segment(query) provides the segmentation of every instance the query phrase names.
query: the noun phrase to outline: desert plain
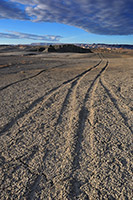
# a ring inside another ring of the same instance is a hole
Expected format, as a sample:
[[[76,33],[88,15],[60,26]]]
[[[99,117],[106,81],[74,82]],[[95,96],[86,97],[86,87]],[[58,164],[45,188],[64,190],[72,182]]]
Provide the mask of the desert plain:
[[[118,51],[102,51],[98,50],[91,53],[35,53],[13,48],[9,49],[1,46],[0,53],[0,200],[16,200],[20,199],[25,200],[110,200],[132,200],[132,133],[133,105],[132,101],[133,97],[133,51],[124,50]]]

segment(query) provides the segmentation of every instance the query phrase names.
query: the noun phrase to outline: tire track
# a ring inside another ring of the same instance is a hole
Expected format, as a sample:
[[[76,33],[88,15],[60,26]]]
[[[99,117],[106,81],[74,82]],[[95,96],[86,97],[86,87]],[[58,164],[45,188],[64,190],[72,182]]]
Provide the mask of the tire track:
[[[121,101],[122,101],[123,105],[123,107],[124,105],[126,109],[130,111],[128,112],[132,112],[133,110],[133,106],[126,105],[128,104],[126,102],[125,104],[126,98],[121,94],[120,90],[119,92],[120,86],[117,91],[117,94],[113,93],[115,94],[117,99]],[[132,101],[131,98],[130,100]],[[112,91],[113,91],[113,90],[112,89]]]
[[[106,87],[107,89],[108,87],[108,91],[109,90],[112,95],[113,93],[114,98],[118,101],[116,102],[121,101],[122,101],[121,104],[122,102],[122,107],[127,110],[126,113],[128,113],[132,114],[132,108],[128,107],[129,106],[125,104],[122,99],[124,99],[124,98],[119,92],[120,97],[117,96],[113,91],[106,81],[105,82],[104,76],[105,70],[101,77],[102,82],[103,82]],[[101,55],[104,59],[106,57],[101,53]]]
[[[72,127],[73,123],[73,119],[75,115],[76,98],[76,94],[77,88],[82,80],[91,70],[95,68],[101,64],[102,60],[100,60],[100,62],[96,65],[84,72],[79,76],[78,74],[78,78],[71,83],[71,87],[69,88],[61,108],[59,116],[55,125],[55,132],[57,127],[57,126],[61,124],[62,120],[62,116],[66,109],[67,109],[71,108],[68,113],[69,113],[69,118],[68,116],[69,122],[67,123],[68,127],[67,139],[68,137],[67,141],[66,139],[67,152],[64,156],[63,163],[62,161],[62,166],[65,166],[66,158],[67,160],[70,155],[71,157],[71,152],[70,143],[69,139],[74,135]],[[60,188],[60,182],[63,183],[64,181],[68,181],[68,177],[66,177],[64,178],[62,174],[60,178],[56,183],[56,186],[55,183],[53,187],[56,187],[58,191],[58,184]],[[64,189],[64,193],[67,197],[67,195]],[[70,99],[71,97],[71,101],[69,101]],[[64,196],[61,197],[64,198]]]
[[[75,118],[76,116],[75,117],[76,113],[76,93],[77,89],[80,84],[80,83],[85,76],[93,69],[100,65],[102,61],[102,58],[99,63],[93,67],[81,74],[83,75],[79,77],[79,78],[75,80],[71,83],[71,87],[69,88],[61,108],[59,116],[55,125],[55,131],[57,128],[57,126],[61,124],[62,120],[62,116],[66,109],[70,109],[69,112],[69,117],[68,115],[69,122],[67,122],[68,128],[68,132],[67,139],[68,137],[66,144],[67,142],[66,146],[68,146],[67,151],[67,155],[65,156],[71,155],[71,149],[69,148],[70,144],[69,138],[70,139],[74,133],[74,132],[72,128],[74,116]],[[63,163],[62,161],[62,163],[65,167],[65,158]],[[71,102],[70,100],[71,97]]]
[[[93,101],[95,91],[99,82],[99,78],[104,71],[107,67],[108,65],[108,61],[106,64],[94,79],[86,93],[85,98],[83,102],[83,105],[79,113],[78,120],[78,124],[79,124],[75,135],[75,128],[74,130],[72,129],[74,116],[75,118],[77,114],[75,111],[76,101],[76,94],[77,88],[80,84],[81,80],[87,75],[87,73],[83,75],[80,79],[73,81],[70,88],[69,89],[65,99],[62,106],[57,122],[56,126],[61,123],[63,114],[67,108],[67,105],[70,104],[68,107],[72,109],[69,112],[69,117],[68,115],[69,122],[67,122],[68,128],[68,130],[66,144],[67,153],[65,154],[63,159],[62,166],[66,167],[65,162],[66,164],[66,160],[70,158],[71,156],[73,160],[71,164],[72,171],[71,174],[64,178],[62,174],[62,180],[66,180],[69,181],[70,185],[71,185],[68,197],[71,199],[73,193],[74,194],[76,190],[78,194],[80,190],[79,191],[80,184],[77,179],[74,175],[75,171],[80,168],[79,160],[80,156],[80,152],[82,145],[83,136],[83,132],[85,127],[85,123],[88,117],[88,110],[86,107],[86,103],[90,94],[91,89],[92,90],[91,101],[91,106],[92,107],[94,102]],[[91,108],[90,112],[91,120],[90,118],[91,125],[92,127],[90,133],[92,137],[93,135],[94,115],[94,110]],[[70,96],[71,98],[71,102],[69,102]],[[93,141],[90,142],[93,143]]]
[[[124,106],[119,104],[118,101],[117,97],[116,96],[112,91],[112,89],[111,91],[109,87],[108,89],[108,87],[103,78],[101,80],[100,78],[100,83],[101,85],[104,89],[108,96],[112,102],[114,106],[117,110],[119,114],[122,118],[125,125],[131,132],[132,134],[132,126],[131,128],[128,122],[128,119],[125,115],[126,112],[126,116],[129,111],[130,113],[129,109],[128,109],[127,113],[125,109],[123,113],[122,108],[123,107],[125,107],[125,104]]]
[[[94,103],[94,98],[95,92],[97,88],[99,81],[99,79],[97,79],[93,87],[92,94],[91,93],[90,108],[89,117],[88,121],[90,122],[90,137],[89,135],[90,140],[91,152],[92,155],[93,153],[93,148],[94,144],[93,146],[94,137],[93,139],[94,135],[94,124],[95,126],[94,121],[94,114],[95,112],[93,107]]]
[[[31,200],[34,199],[35,192],[41,180],[41,175],[37,175],[37,176],[34,181],[31,185],[27,187],[26,192],[26,194],[25,195],[27,200]]]
[[[53,88],[44,95],[38,98],[31,103],[28,108],[27,108],[23,111],[19,113],[16,117],[12,119],[5,125],[4,126],[0,132],[0,136],[4,134],[7,131],[15,124],[16,124],[20,127],[22,127],[22,126],[27,119],[35,113],[37,109],[47,101],[50,97],[56,93],[61,89],[63,89],[66,85],[70,84],[74,81],[75,81],[91,70],[95,68],[101,64],[99,63],[103,62],[100,59],[100,62],[94,66],[85,71],[80,74],[79,74],[73,78],[68,80],[64,82],[60,85],[56,87]],[[24,120],[20,123],[19,123],[18,119],[19,120],[24,117],[25,116],[26,116]]]
[[[129,125],[128,120],[129,119],[125,116],[127,115],[128,116],[128,113],[130,113],[132,117],[132,112],[128,106],[122,102],[121,101],[122,105],[119,103],[118,102],[120,101],[116,94],[115,94],[105,81],[104,78],[104,72],[100,78],[100,81],[99,81],[102,86],[106,92],[112,102],[117,110],[120,116],[123,118],[124,122],[124,123],[131,132],[132,134],[132,130],[133,131],[131,126]],[[122,111],[124,108],[124,112]],[[126,112],[126,115],[125,114]]]
[[[56,127],[62,120],[62,115],[65,109],[67,104],[69,103],[68,100],[70,97],[71,94],[72,96],[72,101],[71,103],[72,107],[72,111],[74,110],[76,95],[76,92],[77,88],[82,80],[87,74],[88,73],[93,69],[97,67],[101,64],[102,60],[100,60],[100,62],[96,65],[82,73],[80,76],[78,75],[76,80],[74,80],[71,84],[71,86],[68,90],[68,92],[62,105],[62,108],[61,108],[59,116],[57,120]],[[73,117],[71,116],[73,116],[71,112],[70,118],[72,119]],[[71,123],[71,121],[73,120],[70,120],[70,125]],[[65,83],[67,83],[66,81]]]
[[[36,77],[46,71],[48,70],[46,69],[44,70],[43,70],[36,74],[32,76],[25,78],[21,80],[16,81],[5,86],[0,88],[0,92],[1,91],[13,85],[24,81],[29,80]]]
[[[0,65],[0,69],[3,69],[11,67],[13,65],[4,64],[6,65]]]
[[[42,70],[36,74],[32,76],[19,80],[14,82],[2,87],[0,87],[0,91],[4,91],[2,90],[6,89],[11,86],[19,83],[24,81],[29,80],[38,76],[44,72],[49,71],[49,70],[64,66],[66,64],[60,64],[62,65],[55,66],[51,68],[49,68]],[[5,67],[1,67],[0,69],[5,68],[7,68],[12,66],[14,65],[6,65]]]
[[[104,85],[104,87],[105,85],[108,90],[109,92],[110,90],[110,92],[114,98],[115,98],[117,102],[121,102],[121,104],[119,104],[121,108],[122,106],[123,110],[124,108],[127,115],[129,112],[132,116],[132,112],[131,108],[126,105],[121,98],[118,97],[113,91],[106,81],[105,80],[103,75],[101,78],[101,80]]]
[[[93,107],[94,99],[94,95],[99,82],[99,79],[102,74],[106,69],[108,65],[108,61],[107,60],[106,64],[94,79],[89,88],[88,89],[83,102],[83,105],[79,113],[79,118],[78,122],[79,126],[78,125],[77,131],[75,136],[76,140],[74,147],[75,146],[74,152],[73,150],[72,154],[73,156],[72,169],[72,173],[71,173],[69,178],[73,177],[72,178],[70,182],[71,188],[69,192],[69,197],[70,199],[77,190],[77,192],[76,196],[78,196],[80,193],[80,182],[78,182],[77,178],[74,174],[75,171],[80,168],[80,162],[79,164],[80,156],[80,151],[82,147],[83,136],[83,132],[85,127],[85,123],[88,118],[89,115],[90,117],[90,122],[91,126],[90,131],[90,139],[91,137],[90,143],[92,151],[91,153],[93,154],[93,146],[94,124],[94,111]],[[91,89],[92,90],[90,107],[90,113],[86,107],[86,104],[90,94]]]
[[[56,66],[49,69],[49,68],[42,70],[36,74],[32,76],[19,80],[9,84],[5,86],[0,88],[0,92],[1,91],[11,86],[24,81],[29,80],[38,76],[44,72],[49,71],[49,70],[57,68],[62,66],[65,64],[61,64],[63,65]]]
[[[101,60],[98,64],[87,70],[81,74],[77,75],[75,80],[74,78],[70,80],[64,82],[65,85],[70,83],[71,85],[70,89],[69,89],[67,97],[69,98],[72,94],[72,112],[75,106],[74,102],[75,104],[76,92],[77,88],[81,81],[87,74],[89,71],[95,68],[100,65],[101,61],[102,62]],[[34,198],[35,194],[35,193],[40,183],[41,178],[43,174],[41,174],[43,173],[39,174],[32,178],[34,179],[31,185],[28,181],[29,186],[27,186],[26,193],[26,194],[27,199],[31,199]],[[26,163],[21,160],[19,161],[27,168],[25,169],[29,169],[29,165],[28,167],[27,162]],[[74,113],[72,114],[71,112],[71,117],[70,121],[71,123],[69,127],[73,126],[72,125],[72,121],[74,114]],[[66,180],[61,178],[58,182],[59,183],[64,181]],[[33,156],[34,156],[35,152],[34,151],[30,154]],[[46,180],[47,183],[50,181]],[[58,88],[57,89],[58,91]]]

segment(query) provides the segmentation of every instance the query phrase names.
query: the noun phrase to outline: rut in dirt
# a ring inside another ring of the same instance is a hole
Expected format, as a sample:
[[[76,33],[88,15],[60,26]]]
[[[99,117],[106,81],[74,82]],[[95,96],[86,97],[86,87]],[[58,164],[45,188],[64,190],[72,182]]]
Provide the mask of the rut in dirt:
[[[67,109],[68,115],[68,121],[67,123],[69,128],[66,136],[67,156],[65,153],[64,158],[63,164],[65,168],[65,164],[67,158],[72,157],[72,162],[68,165],[71,165],[71,172],[66,178],[65,174],[61,176],[65,177],[62,179],[65,180],[69,181],[68,185],[70,185],[70,189],[69,194],[65,194],[71,199],[77,190],[76,195],[77,197],[80,193],[80,189],[81,183],[80,183],[75,175],[76,170],[80,169],[79,159],[81,155],[82,142],[83,138],[83,132],[85,127],[85,123],[88,118],[89,112],[86,106],[86,104],[90,95],[91,90],[92,91],[92,95],[91,99],[93,96],[98,85],[99,79],[101,75],[106,69],[108,65],[108,61],[107,60],[106,64],[97,75],[92,82],[85,95],[81,109],[79,112],[78,119],[78,123],[77,121],[78,126],[75,131],[74,129],[73,131],[73,119],[75,116],[74,109],[75,111],[76,99],[76,94],[77,86],[80,85],[80,82],[82,79],[77,80],[72,83],[70,89],[69,87],[68,92],[62,105],[59,116],[57,120],[56,126],[60,125],[62,123],[63,119],[63,115]],[[92,103],[90,104],[93,104],[93,99],[92,99]],[[71,139],[71,145],[70,142],[70,137]],[[70,101],[71,97],[73,99]],[[68,109],[71,107],[71,110]]]
[[[69,84],[71,84],[71,82],[75,81],[81,77],[88,72],[100,65],[101,61],[99,63],[78,75],[73,78],[63,82],[62,84],[54,88],[53,88],[44,95],[38,98],[31,103],[28,108],[27,108],[21,112],[14,118],[12,119],[3,127],[2,128],[0,132],[0,136],[4,134],[5,132],[9,131],[9,130],[13,125],[18,123],[19,125],[18,120],[22,118],[26,115],[28,115],[26,119],[30,117],[39,107],[40,105],[45,103],[48,99],[62,88],[68,85]],[[29,112],[33,110],[34,109],[33,113],[29,114]],[[25,123],[25,120],[24,121]],[[21,125],[22,127],[22,124]]]
[[[108,89],[106,85],[105,87],[105,85],[102,80],[103,79],[100,79],[100,83],[109,97],[112,102],[114,106],[117,110],[119,114],[122,118],[125,125],[126,127],[127,125],[127,127],[131,132],[132,134],[133,129],[132,131],[132,127],[129,126],[128,119],[125,115],[126,114],[122,112],[117,100],[111,91],[110,89],[109,91],[109,87]]]
[[[75,148],[72,154],[73,154],[72,171],[71,175],[70,173],[70,178],[73,177],[70,182],[71,185],[70,190],[69,197],[71,198],[75,192],[76,190],[77,192],[78,193],[74,195],[79,196],[80,192],[80,188],[81,184],[74,175],[74,178],[73,176],[74,172],[78,169],[80,168],[79,159],[80,161],[81,152],[83,137],[83,132],[85,127],[85,123],[88,118],[90,112],[86,106],[86,104],[90,95],[91,90],[93,95],[90,97],[93,98],[93,96],[98,85],[99,81],[99,79],[104,71],[105,71],[108,66],[109,62],[107,61],[105,66],[102,69],[97,75],[92,82],[85,95],[85,97],[83,101],[83,104],[79,113],[79,116],[78,125],[79,123],[75,137],[76,139],[75,144]],[[91,125],[93,130],[93,123],[94,125],[93,119],[92,120]],[[92,103],[90,104],[93,104],[93,100],[92,98]],[[93,116],[91,116],[92,118],[93,118]],[[91,106],[92,108],[92,105]]]

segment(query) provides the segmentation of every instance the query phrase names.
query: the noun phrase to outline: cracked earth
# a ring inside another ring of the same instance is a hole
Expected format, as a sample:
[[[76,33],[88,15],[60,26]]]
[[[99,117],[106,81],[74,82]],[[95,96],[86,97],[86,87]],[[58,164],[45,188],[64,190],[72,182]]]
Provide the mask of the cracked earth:
[[[32,199],[53,200],[78,200],[115,199],[128,200],[132,199],[132,121],[133,117],[132,112],[133,108],[132,99],[132,87],[133,75],[132,70],[133,56],[120,54],[96,52],[92,54],[60,53],[52,53],[27,56],[4,54],[0,55],[0,200],[17,199],[28,200]]]

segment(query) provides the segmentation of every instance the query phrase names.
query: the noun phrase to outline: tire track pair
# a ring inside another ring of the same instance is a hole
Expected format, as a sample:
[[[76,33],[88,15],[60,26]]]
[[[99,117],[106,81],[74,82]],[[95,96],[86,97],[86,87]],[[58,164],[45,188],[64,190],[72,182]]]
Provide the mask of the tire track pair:
[[[57,122],[56,126],[61,123],[62,119],[62,116],[66,109],[72,108],[70,109],[72,110],[68,110],[68,115],[69,122],[67,122],[68,128],[68,130],[66,140],[66,144],[67,152],[64,156],[63,159],[62,166],[66,167],[65,162],[66,164],[66,160],[70,157],[72,157],[71,167],[72,169],[71,173],[66,177],[64,178],[62,174],[62,178],[63,177],[60,181],[65,180],[69,181],[71,188],[69,192],[69,198],[71,198],[72,194],[76,191],[78,191],[78,186],[80,185],[74,176],[74,172],[80,167],[79,160],[83,137],[83,132],[85,127],[85,123],[88,117],[88,110],[86,107],[86,103],[89,97],[90,93],[91,89],[92,90],[92,94],[91,107],[93,106],[93,102],[94,94],[98,84],[100,76],[107,67],[108,65],[108,61],[106,64],[93,80],[90,86],[87,91],[87,92],[83,101],[83,105],[79,113],[78,120],[78,127],[74,130],[72,129],[74,116],[75,118],[77,114],[76,112],[75,114],[76,100],[76,94],[77,88],[80,84],[81,80],[88,74],[84,74],[79,80],[73,81],[70,88],[69,89],[65,99],[62,106]],[[90,111],[91,119],[91,127],[92,125],[91,135],[93,135],[93,127],[94,121],[93,117],[94,113],[93,109],[91,108],[92,110]],[[71,102],[69,102],[70,96],[71,98]]]
[[[48,71],[52,69],[58,68],[63,66],[66,64],[62,64],[57,66],[56,66],[42,70],[36,74],[32,76],[19,80],[6,85],[7,86],[0,87],[0,91],[2,91],[7,88],[11,86],[19,83],[24,81],[29,80],[38,76],[44,72]],[[5,68],[7,68],[13,65],[6,65],[5,67],[1,67],[0,69]]]
[[[90,69],[82,73],[82,77],[81,74],[79,77],[79,74],[77,79],[72,81],[71,86],[68,90],[68,92],[64,101],[62,107],[60,111],[59,118],[58,116],[57,122],[55,126],[61,125],[60,124],[62,120],[62,116],[66,108],[66,107],[69,103],[69,98],[72,97],[71,106],[71,112],[69,114],[69,124],[68,122],[69,126],[69,132],[71,135],[72,131],[72,122],[74,115],[75,106],[76,98],[76,94],[77,88],[80,84],[80,83],[85,76],[89,73],[92,68],[90,68]],[[58,188],[58,184],[60,185],[60,182],[68,181],[66,180],[68,179],[61,176],[59,180],[58,181],[58,182],[57,181],[55,186],[55,184],[51,187],[55,187]],[[102,61],[100,61],[97,65],[93,67],[93,69],[99,66]],[[69,153],[69,156],[71,152],[68,152],[67,150],[67,156]],[[69,147],[69,140],[67,144]],[[63,163],[62,161],[62,165],[64,164],[65,166],[65,162]],[[70,138],[70,134],[68,137]],[[66,191],[64,191],[63,196],[65,192]],[[34,190],[33,193],[35,192]],[[56,131],[56,128],[55,129]],[[67,197],[67,194],[66,195]]]
[[[15,124],[16,124],[20,127],[22,127],[22,126],[26,120],[36,112],[38,108],[46,102],[50,97],[56,93],[61,89],[63,89],[66,85],[70,84],[78,79],[88,72],[100,65],[101,61],[102,62],[100,59],[100,62],[94,66],[85,71],[80,74],[79,74],[73,78],[63,82],[62,84],[58,86],[53,88],[44,95],[38,98],[31,103],[28,108],[27,108],[21,112],[14,118],[13,118],[5,125],[2,128],[0,132],[0,136],[4,134],[7,131]],[[19,123],[19,120],[24,117],[26,118]]]
[[[71,89],[74,89],[75,93],[74,91],[73,98],[73,106],[71,107],[74,107],[75,97],[76,92],[77,88],[80,83],[80,82],[89,71],[95,68],[100,65],[101,61],[98,64],[82,73],[78,75],[72,79],[68,80],[63,83],[63,86],[66,86],[67,84],[71,84]],[[37,175],[36,175],[35,179],[32,184],[27,187],[29,188],[25,190],[30,192],[26,192],[26,196],[30,199],[30,198],[34,197],[35,191],[38,186],[42,176],[43,176],[45,175],[41,173]],[[10,128],[16,123],[15,121],[23,117],[24,115],[25,117],[26,112],[22,112],[20,116],[19,114],[16,119],[10,124],[9,125],[5,131],[6,131]],[[36,109],[39,107],[36,107],[35,104],[38,103],[36,104],[40,107],[40,104],[39,105],[38,104],[41,101],[43,101],[43,99],[40,99],[39,97],[38,101],[35,101],[33,105],[32,103],[31,105],[27,111],[28,112],[34,108],[34,105],[36,108]],[[50,98],[54,93],[58,91],[58,89],[60,89],[63,87],[59,88],[61,87],[56,87],[51,90],[49,95],[48,95],[47,99],[44,100],[47,100],[48,100],[48,96]],[[28,169],[29,169],[28,165],[24,162],[21,159],[20,162]],[[32,112],[30,116],[34,113],[35,112]],[[49,182],[49,180],[45,180],[48,182]],[[68,94],[70,92],[69,90]],[[35,111],[37,111],[35,110],[33,110]],[[49,96],[50,94],[50,97]],[[23,122],[24,124],[24,121]],[[22,123],[21,124],[22,126]]]
[[[77,138],[75,144],[75,148],[73,152],[73,157],[72,168],[72,172],[70,175],[70,177],[73,177],[70,182],[71,182],[71,189],[69,194],[70,196],[70,198],[75,191],[80,191],[80,188],[77,188],[78,186],[80,187],[80,183],[78,183],[78,181],[75,175],[74,174],[75,171],[80,168],[80,162],[79,164],[80,157],[80,153],[82,145],[83,137],[83,132],[85,127],[85,123],[88,118],[90,125],[90,138],[91,152],[93,155],[93,145],[94,127],[94,112],[95,112],[93,108],[94,99],[94,95],[99,82],[99,80],[102,74],[106,69],[108,66],[108,61],[107,61],[105,66],[102,69],[97,75],[92,82],[89,88],[88,89],[83,102],[83,105],[79,113],[79,119],[78,123],[79,125],[76,133],[75,138]],[[91,99],[90,102],[90,110],[89,112],[86,106],[86,102],[87,103],[89,96]],[[90,93],[92,90],[91,97],[90,96]]]
[[[74,80],[72,79],[65,82],[63,83],[66,84],[71,83],[71,87],[70,87],[66,96],[66,100],[64,101],[63,106],[60,113],[59,117],[57,121],[57,124],[61,123],[60,122],[61,115],[63,114],[64,110],[64,106],[65,106],[67,101],[72,94],[72,103],[71,101],[72,107],[72,112],[70,114],[70,123],[69,127],[71,132],[72,130],[72,120],[74,115],[73,111],[75,106],[76,94],[77,87],[78,87],[81,81],[90,71],[98,66],[99,66],[102,61],[101,60],[98,64],[87,70],[81,74],[80,73],[77,77],[76,75],[76,80],[74,77]],[[32,184],[28,186],[29,189],[25,191],[29,191],[28,193],[26,192],[26,196],[30,199],[34,196],[35,192],[36,189],[39,184],[40,180],[41,180],[41,176],[45,176],[42,174],[38,174],[35,178],[35,179]],[[29,169],[28,165],[20,159],[18,159],[25,167]],[[57,90],[59,89],[57,88],[56,88]],[[47,181],[48,183],[48,180]]]

